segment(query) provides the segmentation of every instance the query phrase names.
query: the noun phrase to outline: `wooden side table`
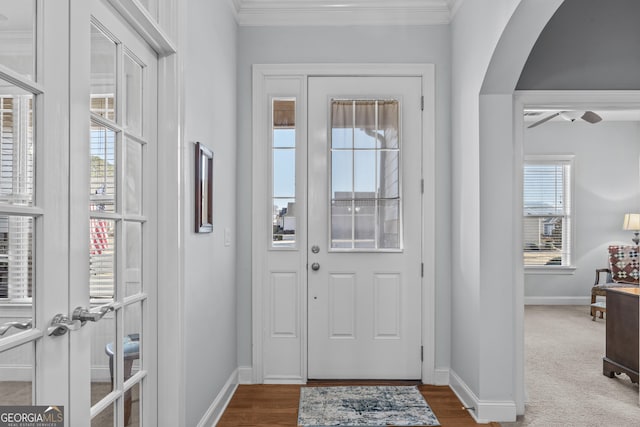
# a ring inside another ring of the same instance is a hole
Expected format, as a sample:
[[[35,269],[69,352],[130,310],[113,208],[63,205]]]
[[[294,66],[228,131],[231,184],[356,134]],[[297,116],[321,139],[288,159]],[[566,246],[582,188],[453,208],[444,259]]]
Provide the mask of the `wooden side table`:
[[[611,378],[617,373],[623,373],[628,375],[633,383],[637,383],[639,379],[639,347],[638,342],[639,332],[639,302],[640,288],[613,288],[607,290],[607,303],[608,309],[606,325],[606,354],[603,360],[603,374]]]

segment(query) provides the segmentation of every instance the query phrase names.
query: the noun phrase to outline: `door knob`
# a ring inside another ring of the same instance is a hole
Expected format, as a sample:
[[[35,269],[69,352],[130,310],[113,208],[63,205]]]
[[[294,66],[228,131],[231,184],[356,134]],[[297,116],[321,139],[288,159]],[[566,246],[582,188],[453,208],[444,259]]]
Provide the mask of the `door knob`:
[[[114,307],[110,305],[106,305],[101,307],[100,307],[98,311],[93,311],[93,312],[86,308],[81,307],[77,307],[72,314],[72,320],[80,320],[82,327],[88,321],[96,322],[106,315],[109,311],[113,311]]]
[[[319,253],[320,249],[319,246],[315,245],[311,248],[312,253],[316,254]]]
[[[32,319],[27,320],[29,321],[22,322],[14,321],[6,323],[2,325],[0,325],[0,336],[4,335],[10,328],[23,329],[28,329],[32,327]]]
[[[82,326],[79,320],[71,320],[68,316],[61,314],[57,314],[53,318],[49,327],[47,330],[47,335],[60,336],[65,334],[69,331],[78,330]]]
[[[314,262],[311,266],[312,270],[316,271],[320,269],[320,264],[316,262]]]

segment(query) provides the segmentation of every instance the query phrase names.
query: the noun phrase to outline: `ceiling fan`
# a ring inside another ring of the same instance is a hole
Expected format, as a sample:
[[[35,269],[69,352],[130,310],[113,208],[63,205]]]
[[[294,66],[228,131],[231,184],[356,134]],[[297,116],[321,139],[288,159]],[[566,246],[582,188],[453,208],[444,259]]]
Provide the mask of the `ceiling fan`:
[[[554,118],[559,116],[569,121],[573,122],[579,118],[587,122],[592,124],[600,122],[602,119],[602,117],[592,111],[558,111],[528,126],[528,128],[532,128],[542,124]]]

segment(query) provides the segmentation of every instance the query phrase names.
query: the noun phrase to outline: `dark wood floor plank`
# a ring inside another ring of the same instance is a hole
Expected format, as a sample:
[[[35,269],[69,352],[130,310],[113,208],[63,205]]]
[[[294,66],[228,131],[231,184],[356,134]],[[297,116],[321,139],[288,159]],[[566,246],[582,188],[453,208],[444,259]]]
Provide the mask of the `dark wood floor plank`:
[[[294,385],[240,385],[234,395],[219,422],[217,427],[229,427],[246,426],[261,427],[296,426],[297,422],[300,388],[306,386]],[[451,389],[447,386],[418,385],[419,389],[440,421],[442,427],[467,427],[478,425],[466,410],[462,409],[462,405]],[[307,386],[367,385],[417,385],[417,382],[363,381],[351,381],[347,383],[340,381],[310,381]],[[494,427],[499,427],[498,423],[485,424]]]

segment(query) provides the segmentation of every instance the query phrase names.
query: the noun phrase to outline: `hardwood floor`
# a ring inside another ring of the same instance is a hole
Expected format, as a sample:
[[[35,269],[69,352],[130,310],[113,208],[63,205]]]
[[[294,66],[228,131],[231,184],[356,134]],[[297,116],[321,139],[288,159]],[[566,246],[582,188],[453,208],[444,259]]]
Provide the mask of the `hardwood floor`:
[[[228,406],[217,426],[222,427],[251,426],[261,427],[296,426],[300,391],[301,385],[239,385]],[[462,409],[462,405],[449,387],[445,386],[418,385],[419,389],[429,404],[443,427],[464,427],[477,425],[467,411]],[[378,385],[387,384],[396,385],[417,384],[404,382],[383,383],[377,382],[349,382],[348,385]],[[344,382],[335,383],[331,382],[311,382],[306,386],[320,386],[345,385]],[[499,427],[500,423],[492,423],[487,426]]]

